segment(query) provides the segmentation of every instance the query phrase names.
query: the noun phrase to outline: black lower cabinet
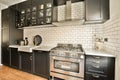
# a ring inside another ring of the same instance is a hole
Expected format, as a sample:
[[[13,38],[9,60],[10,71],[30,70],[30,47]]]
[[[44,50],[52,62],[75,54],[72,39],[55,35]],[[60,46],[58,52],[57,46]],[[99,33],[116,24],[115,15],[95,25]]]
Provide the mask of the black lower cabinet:
[[[19,58],[18,48],[10,48],[10,52],[11,56],[10,55],[11,65],[10,63],[11,67],[19,69],[19,63],[20,65],[19,61],[20,63]]]
[[[32,73],[32,66],[33,64],[32,61],[33,63],[32,58],[32,53],[26,52],[19,52],[20,54],[20,69],[24,71]]]
[[[10,66],[10,55],[9,48],[7,47],[2,47],[2,64],[5,65]]]
[[[34,64],[33,69],[33,73],[43,77],[49,79],[50,75],[50,71],[49,62],[49,52],[47,51],[42,51],[34,50],[33,55],[33,62]]]
[[[85,80],[115,80],[115,59],[116,58],[112,57],[99,56],[87,55],[86,55],[85,59],[86,57],[85,62]]]
[[[103,76],[98,74],[94,74],[90,73],[91,74],[87,73],[86,74],[86,79],[84,80],[108,80],[107,77],[108,76]]]

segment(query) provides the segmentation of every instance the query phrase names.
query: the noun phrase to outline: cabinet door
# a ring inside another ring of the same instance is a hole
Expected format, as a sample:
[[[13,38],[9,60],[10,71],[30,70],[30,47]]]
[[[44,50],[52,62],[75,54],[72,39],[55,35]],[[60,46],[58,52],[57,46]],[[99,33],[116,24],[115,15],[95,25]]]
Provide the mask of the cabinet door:
[[[102,76],[97,74],[86,74],[85,76],[85,80],[108,80],[110,79],[106,79],[108,78],[106,76]]]
[[[10,12],[9,10],[10,13],[9,14],[10,18],[9,23],[9,45],[16,45],[17,43],[17,41],[21,40],[23,37],[23,30],[17,29],[15,26],[15,16],[16,10],[15,10],[10,7],[9,8]]]
[[[26,6],[25,2],[27,1],[20,3],[18,5],[18,13],[19,11],[18,15],[20,16],[18,16],[20,20],[19,22],[21,23],[19,23],[20,27],[24,27],[26,22],[26,16],[25,18],[26,13],[25,9],[26,11]]]
[[[92,21],[96,20],[100,20],[101,18],[101,0],[86,0],[86,20],[94,20]]]
[[[110,13],[109,8],[110,10],[109,3],[110,3],[109,0],[101,0],[101,10],[102,14],[101,15],[103,16],[100,16],[106,20],[110,18]]]
[[[45,8],[46,6],[45,11],[45,23],[47,24],[51,24],[52,22],[52,14],[53,10],[52,5],[53,5],[52,0],[48,0],[45,4]]]
[[[25,1],[21,3],[18,4],[18,8],[20,13],[20,23],[21,27],[30,26],[31,24],[31,0],[26,0],[28,1]]]
[[[41,0],[40,2],[40,0],[36,0],[37,4],[37,24],[40,25],[46,24],[45,21],[45,0]],[[34,3],[33,5],[35,5]]]
[[[34,51],[34,73],[38,75],[42,76],[46,78],[49,78],[50,73],[49,72],[49,52],[43,51]]]
[[[91,55],[86,55],[85,66],[85,72],[86,78],[85,76],[86,80],[114,80],[115,70],[115,58],[113,57],[97,56],[93,55],[95,56]]]
[[[107,69],[108,65],[107,66],[108,62],[108,58],[107,57],[95,56],[91,56],[87,55],[86,58],[86,71],[89,72],[96,72],[97,73],[106,75],[108,72],[108,67]]]
[[[33,0],[32,3],[32,25],[39,25],[48,24],[52,23],[52,0]]]
[[[21,69],[24,71],[28,72],[32,72],[32,53],[24,52],[20,52],[21,62]]]
[[[20,12],[18,6],[18,4],[16,4],[9,7],[10,8],[15,11],[12,11],[12,13],[15,12],[13,15],[14,15],[15,19],[15,27],[17,28],[21,28],[20,23]],[[11,15],[12,15],[13,14],[11,14]]]
[[[2,44],[1,43],[2,46],[2,64],[6,65],[10,65],[10,55],[8,46],[9,44],[9,9],[4,9],[6,10],[2,10],[2,17],[1,15],[2,19],[2,31],[1,35],[2,33],[1,37],[2,39],[1,38]]]
[[[25,3],[26,7],[25,8],[26,13],[25,18],[26,21],[25,26],[30,26],[31,24],[31,17],[32,19],[31,10],[31,0],[27,0]]]
[[[2,34],[1,32],[2,36],[1,34],[2,40],[1,38],[2,44],[2,45],[5,49],[6,46],[6,49],[9,44],[9,9],[4,9],[6,10],[2,10],[2,17],[1,15],[2,19]],[[3,50],[4,50],[4,49],[3,48]]]
[[[10,55],[8,47],[2,47],[2,64],[9,66],[10,66]]]
[[[40,4],[42,0],[32,0],[31,9],[31,24],[33,25],[37,25],[37,14],[38,8],[38,4]]]
[[[10,48],[11,58],[11,67],[18,68],[19,68],[19,58],[18,49],[16,48]]]

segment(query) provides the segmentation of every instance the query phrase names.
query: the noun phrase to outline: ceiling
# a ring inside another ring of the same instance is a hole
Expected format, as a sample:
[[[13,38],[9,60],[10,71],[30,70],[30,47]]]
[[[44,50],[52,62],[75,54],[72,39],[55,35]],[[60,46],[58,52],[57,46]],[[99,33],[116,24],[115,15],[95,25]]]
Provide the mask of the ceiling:
[[[21,1],[26,1],[24,0],[0,0],[0,4],[1,3],[8,6],[18,3],[23,2]]]

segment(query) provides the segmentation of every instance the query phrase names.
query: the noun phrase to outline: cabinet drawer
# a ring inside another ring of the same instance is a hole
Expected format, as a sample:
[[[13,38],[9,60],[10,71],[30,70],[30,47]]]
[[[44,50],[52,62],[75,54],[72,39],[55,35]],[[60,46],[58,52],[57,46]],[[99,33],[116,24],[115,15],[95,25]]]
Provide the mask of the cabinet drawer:
[[[106,74],[107,72],[107,65],[108,61],[107,57],[95,56],[91,56],[87,55],[86,58],[86,71],[89,72],[96,72],[102,74]]]
[[[85,76],[85,80],[108,80],[107,77],[107,76],[96,74],[90,74],[86,73]]]

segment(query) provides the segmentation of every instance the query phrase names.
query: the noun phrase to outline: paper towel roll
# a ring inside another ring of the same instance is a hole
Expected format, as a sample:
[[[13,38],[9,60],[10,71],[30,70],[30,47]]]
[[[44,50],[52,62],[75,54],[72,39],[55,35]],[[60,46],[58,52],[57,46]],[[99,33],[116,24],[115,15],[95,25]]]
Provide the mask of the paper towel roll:
[[[103,43],[101,42],[95,42],[95,49],[97,50],[101,50],[103,47]]]

